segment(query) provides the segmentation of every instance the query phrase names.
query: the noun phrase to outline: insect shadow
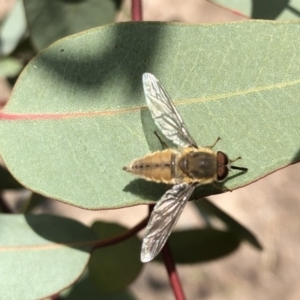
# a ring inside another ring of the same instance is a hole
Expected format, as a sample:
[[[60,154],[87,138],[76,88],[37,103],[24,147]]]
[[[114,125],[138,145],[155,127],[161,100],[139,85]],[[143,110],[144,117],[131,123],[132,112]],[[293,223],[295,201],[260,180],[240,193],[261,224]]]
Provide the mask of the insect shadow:
[[[148,108],[142,108],[140,113],[142,126],[143,127],[144,135],[148,145],[151,152],[162,150],[167,146],[167,148],[179,148],[160,133],[155,124]],[[156,201],[172,186],[161,183],[151,182],[140,178],[134,178],[130,183],[126,185],[123,191],[132,193],[148,200]],[[227,182],[234,178],[239,176],[244,175],[244,171],[227,176],[229,177],[223,182],[219,184],[210,184],[197,187],[197,188],[190,198],[192,200],[199,198],[222,193],[226,189],[225,187]],[[158,138],[155,134],[156,131],[159,136],[160,140]]]
[[[170,185],[167,185],[162,183],[158,183],[147,181],[143,179],[138,178],[133,180],[128,184],[127,184],[123,190],[125,192],[129,192],[142,198],[144,198],[148,200],[155,201],[159,200],[165,192],[169,189],[170,189]]]
[[[125,192],[129,192],[135,195],[137,195],[148,200],[156,201],[160,199],[161,197],[171,186],[163,183],[158,183],[149,181],[139,178],[135,178],[128,184],[127,184],[123,190]],[[162,141],[166,144],[168,148],[175,148],[176,146],[171,142],[164,137],[158,130],[155,124],[148,108],[142,108],[140,113],[141,121],[144,133],[145,138],[151,152],[163,150],[163,146],[157,137],[153,132],[157,131]]]

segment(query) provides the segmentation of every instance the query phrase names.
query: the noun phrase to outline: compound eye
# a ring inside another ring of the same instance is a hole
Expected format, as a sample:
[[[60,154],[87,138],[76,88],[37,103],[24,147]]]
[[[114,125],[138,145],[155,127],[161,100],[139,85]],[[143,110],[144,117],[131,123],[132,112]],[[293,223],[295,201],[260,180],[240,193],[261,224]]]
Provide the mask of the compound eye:
[[[219,181],[223,181],[228,175],[229,171],[227,166],[229,162],[228,158],[226,154],[220,151],[218,151],[217,154],[217,180]]]
[[[217,170],[217,180],[219,181],[223,181],[228,175],[229,171],[226,165],[218,165]]]

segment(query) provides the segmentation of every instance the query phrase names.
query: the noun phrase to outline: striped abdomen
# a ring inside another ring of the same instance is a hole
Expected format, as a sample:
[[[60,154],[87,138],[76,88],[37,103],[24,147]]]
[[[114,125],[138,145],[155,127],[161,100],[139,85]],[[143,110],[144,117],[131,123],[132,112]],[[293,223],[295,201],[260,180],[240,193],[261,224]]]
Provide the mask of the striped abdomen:
[[[163,151],[158,151],[147,155],[141,158],[135,160],[122,169],[151,181],[162,182],[169,184],[176,184],[184,182],[189,183],[197,182],[203,184],[207,184],[216,181],[222,181],[227,177],[230,160],[222,151],[215,152],[209,148],[199,148],[187,147],[180,152],[172,149],[167,149]]]
[[[133,173],[146,179],[151,181],[162,182],[170,184],[174,184],[174,181],[176,173],[176,157],[179,153],[176,151],[171,149],[167,149],[163,151],[158,151],[147,155],[141,158],[137,159],[133,161],[127,166],[123,168],[126,171]]]

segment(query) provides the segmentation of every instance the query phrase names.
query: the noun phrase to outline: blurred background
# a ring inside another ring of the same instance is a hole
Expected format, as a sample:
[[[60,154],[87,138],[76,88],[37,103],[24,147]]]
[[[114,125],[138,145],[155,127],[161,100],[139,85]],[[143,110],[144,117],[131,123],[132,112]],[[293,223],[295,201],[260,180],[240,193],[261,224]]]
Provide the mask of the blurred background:
[[[298,238],[300,230],[300,187],[300,165],[296,164],[278,171],[246,187],[220,195],[208,197],[213,203],[253,233],[263,247],[262,252],[244,241],[236,251],[225,257],[209,262],[193,264],[177,264],[178,270],[187,299],[199,299],[216,300],[220,299],[243,300],[261,299],[288,300],[299,299],[300,289],[298,282],[300,267],[300,243]],[[168,21],[191,23],[224,22],[245,20],[249,18],[285,20],[299,20],[300,1],[245,1],[223,1],[185,0],[143,0],[143,20]],[[74,33],[74,29],[63,31],[56,35],[51,33],[42,42],[38,38],[39,32],[35,32],[34,19],[26,20],[23,3],[17,0],[0,0],[1,47],[0,68],[0,107],[4,106],[8,100],[15,81],[23,68],[36,54],[53,41],[68,34]],[[47,212],[76,219],[88,225],[99,219],[104,221],[115,222],[130,228],[147,216],[148,206],[139,206],[115,210],[99,211],[88,211],[66,205],[53,200],[44,200],[42,206],[38,205],[32,209],[37,213]],[[165,268],[161,263],[152,262],[144,266],[139,277],[128,288],[136,299],[174,299]],[[200,228],[204,224],[194,203],[188,203],[175,229]],[[116,1],[112,1],[114,8],[114,13],[99,22],[98,26],[115,21],[131,21],[131,1]],[[13,187],[2,192],[8,210],[19,212],[30,192],[25,190],[14,191]]]

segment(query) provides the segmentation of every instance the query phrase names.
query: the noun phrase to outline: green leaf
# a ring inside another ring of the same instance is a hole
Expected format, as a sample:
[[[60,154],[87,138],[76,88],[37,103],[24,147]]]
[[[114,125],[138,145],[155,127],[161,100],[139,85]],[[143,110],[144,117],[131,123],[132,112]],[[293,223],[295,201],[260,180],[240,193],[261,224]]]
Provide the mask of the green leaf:
[[[20,61],[14,58],[7,57],[7,58],[0,59],[0,77],[12,77],[17,76],[20,72],[22,70],[23,66]]]
[[[287,0],[280,1],[274,0],[256,1],[246,0],[242,1],[236,0],[213,0],[213,3],[215,3],[235,11],[239,11],[245,15],[250,17],[253,19],[266,19],[289,20],[298,20],[300,13],[300,1],[298,0],[289,1]]]
[[[1,23],[0,38],[0,52],[1,56],[7,55],[11,53],[17,46],[20,41],[24,36],[27,30],[27,26],[24,8],[23,1],[17,0],[12,11],[10,13],[6,19],[5,18],[2,25]]]
[[[137,299],[131,294],[131,292],[126,290],[118,292],[106,294],[100,293],[97,291],[91,283],[87,274],[87,272],[85,272],[81,278],[70,288],[62,292],[59,296],[60,299],[71,300],[83,300],[81,299],[96,300],[100,299],[103,300],[133,300]]]
[[[245,15],[246,16],[251,17],[253,1],[251,0],[246,0],[242,1],[236,0],[212,0],[212,2],[230,10],[236,11]]]
[[[142,264],[140,261],[140,257],[141,241],[135,236],[131,237],[131,238],[114,245],[103,247],[93,251],[89,264],[89,273],[91,281],[97,290],[102,293],[109,293],[119,291],[127,287],[139,274],[142,268]],[[123,233],[127,230],[123,227],[112,223],[95,222],[92,227],[98,234],[99,237],[104,238],[110,238]]]
[[[0,256],[1,266],[0,287],[0,299],[41,299],[56,293],[71,285],[82,273],[87,263],[90,256],[89,252],[91,247],[92,242],[96,240],[96,236],[90,229],[79,223],[73,220],[49,215],[9,215],[1,214],[0,219]]]
[[[210,25],[193,25],[154,23],[121,23],[94,29],[58,41],[32,60],[20,75],[9,102],[0,114],[0,152],[7,167],[23,185],[43,195],[77,206],[91,209],[112,208],[151,203],[159,198],[166,190],[165,186],[138,179],[121,169],[133,159],[143,156],[153,149],[152,141],[157,141],[153,133],[154,125],[145,107],[141,78],[144,72],[151,72],[161,81],[173,99],[188,128],[199,145],[211,145],[219,135],[222,139],[215,148],[228,154],[230,158],[242,157],[238,164],[250,170],[245,174],[239,174],[235,169],[225,183],[228,188],[232,189],[248,184],[292,163],[300,161],[299,138],[300,126],[299,117],[300,57],[297,52],[300,47],[299,31],[300,24],[292,22],[247,21],[234,23]],[[210,187],[210,194],[220,191]],[[205,191],[199,188],[198,193]]]
[[[25,8],[32,41],[37,50],[41,50],[48,46],[52,43],[61,38],[81,31],[113,22],[119,5],[112,0],[67,1],[55,0],[50,1],[46,0],[24,0]]]
[[[231,231],[224,231],[208,228],[203,229],[198,229],[178,231],[173,232],[169,239],[170,246],[172,250],[173,257],[176,263],[186,264],[210,261],[222,257],[236,250],[240,244],[240,238]],[[160,253],[155,260],[162,261],[162,257]]]

